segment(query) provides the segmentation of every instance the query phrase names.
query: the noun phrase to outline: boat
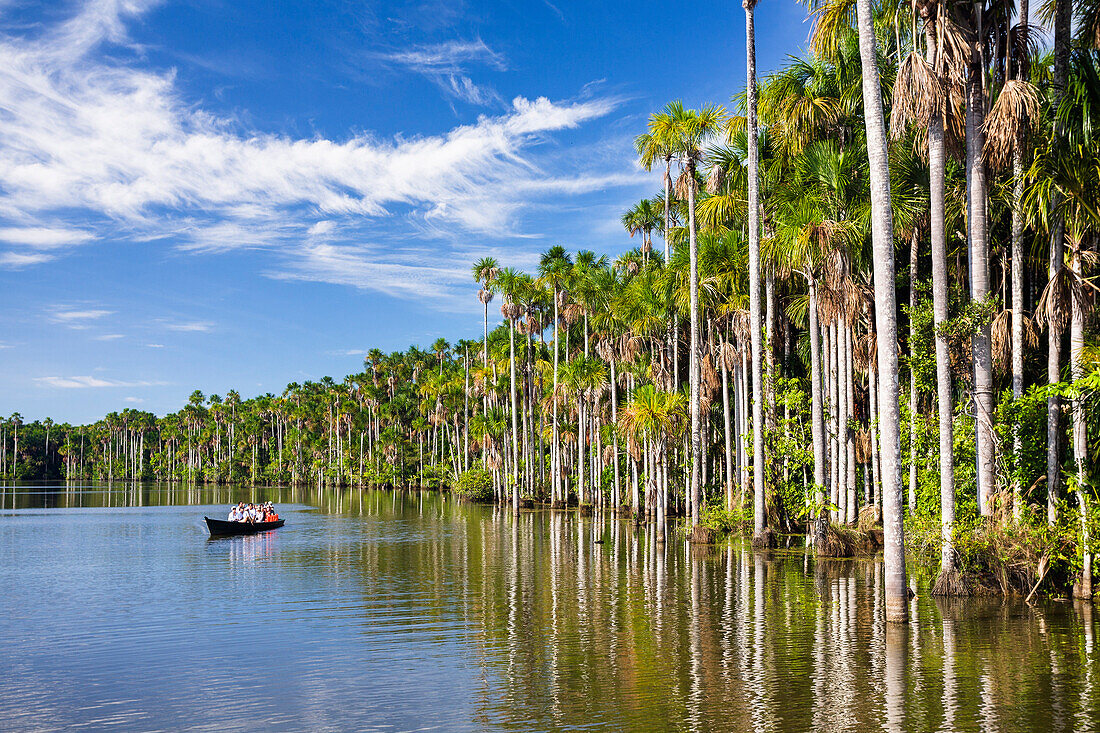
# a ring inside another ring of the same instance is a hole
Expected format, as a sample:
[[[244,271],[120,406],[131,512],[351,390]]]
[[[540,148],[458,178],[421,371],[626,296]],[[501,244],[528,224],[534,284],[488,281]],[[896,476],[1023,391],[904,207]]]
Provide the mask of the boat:
[[[249,523],[214,519],[209,517],[204,517],[211,535],[234,535],[253,534],[282,527],[286,520],[280,519],[273,521]]]

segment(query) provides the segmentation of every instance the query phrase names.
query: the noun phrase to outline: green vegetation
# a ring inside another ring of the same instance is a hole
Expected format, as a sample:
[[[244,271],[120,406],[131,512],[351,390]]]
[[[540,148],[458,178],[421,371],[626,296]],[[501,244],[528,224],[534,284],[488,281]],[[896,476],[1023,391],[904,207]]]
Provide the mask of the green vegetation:
[[[486,503],[494,501],[495,497],[492,476],[489,471],[479,468],[474,468],[459,475],[454,487],[454,492],[470,501]]]

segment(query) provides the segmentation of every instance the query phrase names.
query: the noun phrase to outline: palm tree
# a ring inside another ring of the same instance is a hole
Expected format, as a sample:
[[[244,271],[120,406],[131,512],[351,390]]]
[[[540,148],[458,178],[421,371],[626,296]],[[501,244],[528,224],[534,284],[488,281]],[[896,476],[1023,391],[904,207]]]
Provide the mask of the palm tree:
[[[681,164],[681,173],[675,185],[677,197],[687,205],[689,249],[690,331],[689,359],[691,427],[690,450],[690,500],[692,525],[698,527],[701,517],[702,492],[701,477],[702,429],[700,410],[700,327],[698,261],[698,247],[696,223],[697,166],[703,158],[703,147],[725,125],[726,113],[722,106],[708,105],[699,111],[686,109],[680,101],[669,103],[661,114],[650,116],[650,139],[661,140]]]
[[[549,285],[552,290],[554,334],[553,378],[552,395],[556,395],[558,391],[560,327],[559,307],[561,303],[562,288],[569,278],[572,265],[570,258],[563,246],[555,245],[541,256],[539,266],[540,282],[544,285]],[[562,501],[560,486],[560,448],[558,403],[556,397],[553,399],[552,414],[551,470],[552,480],[552,502]]]
[[[652,199],[643,199],[622,214],[621,222],[632,238],[638,233],[642,233],[642,243],[643,263],[648,263],[648,258],[652,248],[652,232],[661,226],[662,214],[657,204]]]
[[[1072,3],[1068,0],[1054,0],[1054,63],[1052,83],[1051,105],[1056,111],[1062,101],[1068,80],[1072,23]],[[1048,497],[1047,510],[1048,522],[1052,527],[1057,520],[1061,465],[1060,432],[1060,400],[1056,390],[1051,389],[1047,401],[1047,481]],[[1058,196],[1056,192],[1049,202],[1050,209],[1049,282],[1053,283],[1061,279],[1064,262],[1064,248],[1065,226]],[[1048,320],[1048,384],[1053,385],[1061,381],[1060,358],[1062,329],[1054,328],[1059,319]],[[1060,127],[1057,123],[1051,126],[1052,144],[1058,142]]]
[[[649,477],[657,485],[667,488],[667,446],[677,439],[685,418],[684,395],[680,392],[664,392],[650,385],[643,385],[634,390],[630,400],[620,413],[619,430],[630,439],[639,438],[649,444],[654,472],[662,475]],[[657,502],[656,539],[660,543],[665,541],[666,505],[667,497],[662,490],[655,491]]]
[[[874,266],[875,312],[878,341],[879,416],[881,433],[886,610],[886,621],[905,623],[908,619],[908,587],[906,581],[902,496],[898,367],[893,222],[886,136],[871,0],[857,0],[856,11],[863,80],[863,96],[871,192],[871,222]]]
[[[666,167],[663,178],[664,194],[662,198],[664,217],[663,231],[665,263],[670,260],[671,203],[672,199],[671,190],[671,166],[673,158],[677,154],[676,141],[670,124],[671,104],[661,113],[651,115],[647,132],[640,135],[635,139],[635,146],[640,158],[641,163],[645,170],[649,171],[657,161],[663,159]]]
[[[1026,125],[1027,121],[1020,115],[1018,130],[1013,139],[1012,172],[1014,181],[1013,190],[1011,227],[1012,333],[1012,392],[1014,401],[1022,399],[1024,384],[1024,272],[1025,266],[1024,235],[1024,156]],[[1029,11],[1029,0],[1022,0],[1019,4],[1017,25],[1014,29],[1011,58],[1012,81],[1021,82],[1027,78],[1028,64],[1028,54],[1024,42],[1028,35]],[[1013,515],[1016,522],[1022,518],[1023,501],[1020,478],[1016,476],[1013,481]],[[1021,427],[1018,422],[1013,432],[1013,451],[1018,455],[1022,452],[1023,440]]]
[[[483,257],[473,264],[472,268],[475,281],[482,285],[477,296],[484,307],[484,329],[483,352],[484,367],[488,368],[488,338],[487,319],[488,305],[493,297],[493,284],[500,271],[497,260],[491,257]]]
[[[760,240],[759,161],[757,121],[757,92],[754,19],[754,10],[757,0],[743,0],[746,19],[747,79],[747,131],[748,153],[747,220],[749,251],[749,285],[752,388],[754,521],[754,543],[764,543],[765,503],[764,470],[765,465],[763,411],[761,307],[760,296]]]
[[[515,324],[523,311],[520,301],[527,276],[511,268],[504,268],[497,277],[499,287],[503,294],[503,302],[501,308],[502,315],[509,322],[509,360],[510,376],[509,385],[511,412],[512,444],[512,501],[514,513],[519,514],[519,436],[516,373],[515,342]]]
[[[953,544],[955,500],[953,445],[953,391],[950,353],[944,326],[949,316],[949,292],[946,233],[945,190],[946,176],[945,153],[945,117],[948,113],[948,103],[944,92],[955,79],[961,77],[966,59],[953,57],[951,45],[938,43],[948,31],[945,8],[936,6],[924,22],[928,59],[920,57],[914,50],[901,65],[894,91],[895,101],[892,112],[892,133],[899,138],[908,123],[928,129],[928,143],[930,212],[929,219],[932,262],[933,304],[939,437],[941,527],[941,573],[934,592],[946,595],[957,590]]]

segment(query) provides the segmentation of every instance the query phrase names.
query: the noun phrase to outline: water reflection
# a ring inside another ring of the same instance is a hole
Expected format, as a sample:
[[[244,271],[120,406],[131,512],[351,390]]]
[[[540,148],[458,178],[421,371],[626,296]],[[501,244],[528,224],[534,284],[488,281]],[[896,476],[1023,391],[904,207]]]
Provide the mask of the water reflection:
[[[262,695],[263,705],[246,705],[251,727],[557,730],[575,728],[618,730],[1096,730],[1100,707],[1095,690],[1100,669],[1091,604],[1052,603],[1029,606],[999,599],[936,600],[918,583],[908,627],[887,626],[882,619],[883,568],[877,561],[818,561],[800,552],[755,553],[740,542],[708,548],[688,546],[673,532],[661,543],[652,528],[607,516],[544,511],[513,513],[423,492],[88,484],[8,490],[0,520],[7,612],[0,615],[0,657],[20,661],[0,682],[0,717],[15,728],[60,727],[113,720],[132,727],[170,727],[185,710],[195,725],[213,727],[235,714],[223,700]],[[207,542],[197,521],[201,514],[240,500],[272,500],[288,509],[287,530]],[[243,669],[233,663],[236,645],[260,644],[278,638],[262,663]],[[51,637],[44,640],[35,629],[40,618],[51,618]]]

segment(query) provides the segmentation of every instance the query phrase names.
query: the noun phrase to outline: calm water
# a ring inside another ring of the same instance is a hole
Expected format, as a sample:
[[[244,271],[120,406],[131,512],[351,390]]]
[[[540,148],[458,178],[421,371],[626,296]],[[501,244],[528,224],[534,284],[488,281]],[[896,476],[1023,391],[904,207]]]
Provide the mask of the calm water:
[[[491,507],[469,507],[432,493],[127,487],[6,487],[0,497],[0,729],[54,729],[493,730],[1100,730],[1100,653],[1092,607],[1054,602],[1034,606],[996,600],[942,603],[919,587],[908,629],[888,627],[881,620],[881,568],[876,562],[814,562],[802,555],[756,555],[738,543],[701,551],[673,541],[663,549],[622,521],[537,511],[514,518]],[[288,526],[262,536],[208,540],[201,515],[223,516],[231,500],[277,500]]]

